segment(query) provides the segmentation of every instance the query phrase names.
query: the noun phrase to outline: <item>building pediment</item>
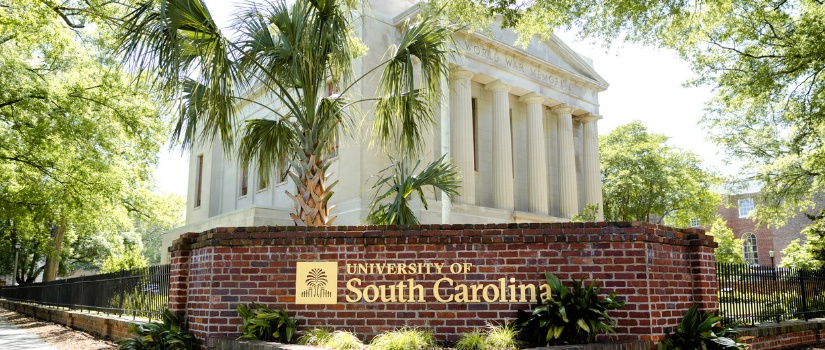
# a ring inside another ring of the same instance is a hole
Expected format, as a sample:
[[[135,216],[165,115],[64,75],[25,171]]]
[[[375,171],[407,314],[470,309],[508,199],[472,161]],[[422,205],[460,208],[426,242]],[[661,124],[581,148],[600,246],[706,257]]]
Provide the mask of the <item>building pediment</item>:
[[[539,84],[592,101],[596,100],[596,93],[606,90],[609,85],[606,80],[597,73],[591,63],[568,46],[557,36],[553,33],[548,40],[543,40],[536,36],[525,46],[513,44],[518,40],[518,35],[510,29],[502,29],[495,25],[488,32],[482,33],[461,31],[454,36],[455,48],[464,60],[473,60],[534,81]],[[417,4],[394,18],[396,26],[402,25],[406,20],[415,16],[421,11]]]

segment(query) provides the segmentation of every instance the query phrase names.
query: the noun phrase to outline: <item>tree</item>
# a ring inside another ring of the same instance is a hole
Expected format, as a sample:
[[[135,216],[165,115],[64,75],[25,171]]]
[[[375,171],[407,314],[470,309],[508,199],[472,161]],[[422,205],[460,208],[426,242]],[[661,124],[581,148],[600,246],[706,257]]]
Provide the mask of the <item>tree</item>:
[[[111,30],[104,19],[117,15],[120,7],[104,6],[104,1],[65,2],[6,0],[0,3],[0,73],[0,101],[0,221],[4,222],[0,236],[10,242],[22,242],[19,282],[32,281],[41,271],[47,281],[55,278],[67,262],[63,258],[94,259],[97,252],[79,249],[94,241],[91,236],[130,229],[129,211],[139,206],[135,188],[148,184],[159,147],[164,141],[165,131],[153,98],[147,93],[133,88],[133,77],[121,70],[114,59]],[[2,267],[10,271],[12,267],[3,262]]]
[[[605,220],[610,221],[652,221],[656,223],[666,223],[670,225],[687,227],[693,218],[705,223],[710,222],[715,218],[717,205],[721,202],[719,197],[712,188],[719,183],[719,178],[714,174],[703,169],[697,156],[690,152],[666,145],[667,137],[661,134],[649,133],[641,122],[636,121],[619,127],[608,134],[600,137],[601,164],[603,183]]]
[[[419,221],[409,206],[410,196],[416,192],[425,210],[429,208],[424,193],[424,188],[428,186],[440,190],[450,198],[458,194],[458,189],[460,185],[460,177],[455,166],[448,162],[444,156],[429,164],[417,174],[415,173],[422,160],[418,160],[411,168],[409,164],[409,157],[405,156],[395,162],[381,172],[390,172],[390,174],[380,176],[373,188],[377,190],[371,205],[370,211],[367,216],[367,220],[377,225],[417,225]],[[389,203],[381,203],[386,198],[392,199]]]
[[[799,239],[795,239],[782,250],[783,257],[779,266],[785,268],[808,269],[816,269],[822,267],[822,261],[815,258],[811,250],[812,246],[807,242],[803,245],[800,246]]]
[[[714,250],[715,262],[734,264],[745,264],[747,263],[744,257],[743,248],[744,240],[735,238],[734,232],[726,226],[726,222],[720,218],[717,218],[713,223],[709,232],[708,232],[719,246]]]
[[[353,34],[351,25],[357,1],[272,1],[261,5],[247,4],[240,8],[234,26],[237,31],[236,40],[230,40],[219,29],[201,0],[164,0],[147,2],[126,17],[121,37],[126,59],[138,72],[151,72],[151,82],[160,88],[165,100],[177,100],[178,118],[175,133],[188,146],[195,142],[210,142],[219,139],[227,154],[235,154],[235,132],[240,129],[236,106],[240,103],[258,104],[269,112],[267,119],[246,120],[237,149],[242,166],[255,162],[265,177],[284,159],[290,162],[289,174],[298,189],[296,194],[287,193],[296,203],[292,217],[297,225],[328,225],[333,221],[328,204],[334,184],[327,184],[327,170],[332,157],[333,144],[340,133],[346,134],[357,101],[348,100],[350,89],[362,79],[352,79],[352,60],[363,52],[363,45]],[[447,45],[453,30],[427,18],[406,26],[399,44],[390,50],[385,61],[367,73],[383,68],[375,104],[374,130],[379,143],[389,148],[393,144],[415,156],[422,147],[422,131],[433,124],[433,105],[440,97],[439,83],[447,68]],[[245,96],[253,89],[274,97],[278,103],[271,106]],[[326,97],[324,93],[329,83],[337,85],[341,93]]]

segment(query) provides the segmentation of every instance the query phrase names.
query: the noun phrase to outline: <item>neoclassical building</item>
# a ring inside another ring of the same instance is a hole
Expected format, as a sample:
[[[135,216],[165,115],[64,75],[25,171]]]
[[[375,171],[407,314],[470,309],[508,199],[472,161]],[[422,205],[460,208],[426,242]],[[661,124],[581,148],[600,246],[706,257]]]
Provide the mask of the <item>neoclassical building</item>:
[[[518,35],[511,31],[493,28],[486,34],[460,32],[454,36],[455,50],[450,78],[442,82],[443,101],[436,127],[431,129],[424,154],[428,162],[446,153],[455,161],[462,175],[461,195],[451,203],[438,193],[430,195],[428,210],[418,205],[417,214],[422,223],[566,222],[588,204],[602,206],[597,124],[600,119],[598,96],[609,84],[596,73],[590,60],[574,52],[554,35],[548,40],[533,39],[526,47],[514,45]],[[293,211],[292,202],[284,193],[287,189],[294,193],[294,184],[278,171],[270,178],[261,178],[255,169],[242,169],[234,156],[225,154],[217,141],[191,148],[185,226],[168,232],[163,239],[166,247],[183,232],[195,232],[221,226],[294,225],[288,214]],[[362,224],[368,212],[376,175],[389,164],[388,157],[369,146],[371,118],[368,105],[364,105],[365,119],[352,137],[341,135],[336,162],[330,167],[331,181],[339,180],[330,203],[335,204],[336,225]],[[356,23],[356,32],[371,51],[354,62],[356,76],[376,66],[389,46],[399,39],[403,22],[419,13],[414,1],[393,0],[374,3]],[[375,74],[360,82],[355,95],[373,96],[379,76]],[[244,118],[266,118],[261,107],[249,104],[239,107]],[[254,99],[265,100],[262,96],[251,94]]]

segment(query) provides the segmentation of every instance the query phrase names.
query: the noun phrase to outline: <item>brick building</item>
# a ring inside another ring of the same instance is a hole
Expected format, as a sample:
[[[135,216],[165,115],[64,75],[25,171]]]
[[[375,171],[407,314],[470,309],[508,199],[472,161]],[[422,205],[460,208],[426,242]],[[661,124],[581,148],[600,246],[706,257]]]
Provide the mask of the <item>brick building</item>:
[[[746,259],[750,264],[771,265],[769,252],[774,251],[776,264],[780,264],[782,257],[782,251],[795,239],[800,239],[800,244],[805,242],[806,237],[800,232],[813,222],[805,216],[805,212],[800,212],[794,217],[788,220],[784,226],[776,228],[758,224],[749,216],[753,209],[758,192],[753,192],[727,197],[728,206],[720,205],[717,210],[722,219],[726,221],[727,225],[734,233],[735,237],[744,240],[743,249]],[[818,203],[816,209],[808,212],[813,213],[822,208],[825,203],[825,199],[821,198],[816,201]]]

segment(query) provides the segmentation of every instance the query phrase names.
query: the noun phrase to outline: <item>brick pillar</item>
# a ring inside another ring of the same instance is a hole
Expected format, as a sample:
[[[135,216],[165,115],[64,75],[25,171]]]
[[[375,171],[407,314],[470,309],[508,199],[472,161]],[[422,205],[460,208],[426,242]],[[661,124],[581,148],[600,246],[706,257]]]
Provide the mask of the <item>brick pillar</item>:
[[[188,285],[190,265],[190,250],[191,236],[197,234],[188,233],[175,240],[170,248],[171,256],[170,265],[170,287],[167,308],[174,313],[182,313],[186,311],[187,305]]]
[[[693,279],[693,295],[694,303],[698,305],[701,310],[710,311],[715,311],[719,309],[718,298],[718,285],[716,277],[714,250],[717,244],[710,239],[702,232],[696,233],[689,233],[690,238],[689,243],[690,258],[691,264],[691,272]]]

